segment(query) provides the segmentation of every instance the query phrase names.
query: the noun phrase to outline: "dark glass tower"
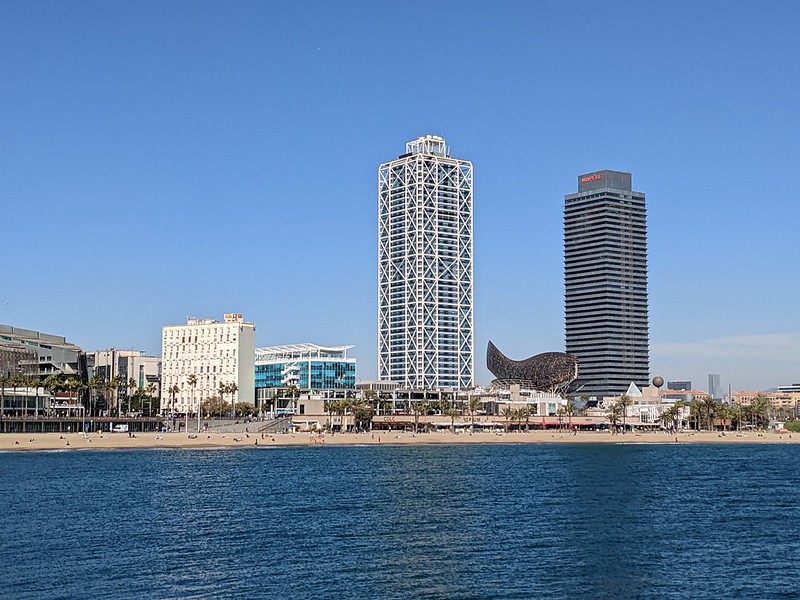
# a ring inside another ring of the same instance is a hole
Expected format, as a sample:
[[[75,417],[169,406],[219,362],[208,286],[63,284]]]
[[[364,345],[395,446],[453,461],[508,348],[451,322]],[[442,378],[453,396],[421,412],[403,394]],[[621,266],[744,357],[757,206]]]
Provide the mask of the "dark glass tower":
[[[647,386],[649,378],[649,332],[648,319],[646,206],[644,193],[632,191],[631,173],[605,170],[578,176],[578,193],[565,196],[564,215],[566,352],[577,357],[579,362],[579,376],[574,388],[576,395],[596,396],[624,394],[632,381],[639,387]]]

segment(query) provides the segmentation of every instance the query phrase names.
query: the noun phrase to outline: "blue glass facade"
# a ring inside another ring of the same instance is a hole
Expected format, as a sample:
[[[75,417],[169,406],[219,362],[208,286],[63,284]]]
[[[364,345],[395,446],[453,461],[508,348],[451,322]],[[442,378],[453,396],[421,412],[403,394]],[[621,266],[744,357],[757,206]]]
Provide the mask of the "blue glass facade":
[[[313,359],[309,360],[264,363],[255,365],[255,389],[288,387],[294,385],[303,390],[324,390],[355,389],[356,379],[356,362],[336,360]]]

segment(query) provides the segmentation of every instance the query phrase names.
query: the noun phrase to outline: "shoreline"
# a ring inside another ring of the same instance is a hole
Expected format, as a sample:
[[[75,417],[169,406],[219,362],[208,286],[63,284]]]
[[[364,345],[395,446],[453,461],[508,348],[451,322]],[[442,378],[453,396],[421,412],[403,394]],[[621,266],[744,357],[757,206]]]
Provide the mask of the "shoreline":
[[[503,433],[495,432],[461,433],[442,432],[413,434],[408,432],[375,431],[368,433],[310,434],[306,432],[275,434],[235,433],[201,433],[197,435],[181,433],[137,433],[130,437],[123,433],[112,433],[84,435],[80,433],[36,433],[30,434],[14,433],[0,434],[0,452],[20,452],[66,450],[189,449],[310,447],[315,446],[366,446],[504,444],[563,444],[662,445],[693,444],[717,445],[726,444],[800,444],[800,434],[769,432],[760,433],[756,432],[739,433],[733,432],[685,432],[670,435],[660,432],[626,433],[613,435],[607,432],[580,432],[574,435],[566,432],[538,431]]]

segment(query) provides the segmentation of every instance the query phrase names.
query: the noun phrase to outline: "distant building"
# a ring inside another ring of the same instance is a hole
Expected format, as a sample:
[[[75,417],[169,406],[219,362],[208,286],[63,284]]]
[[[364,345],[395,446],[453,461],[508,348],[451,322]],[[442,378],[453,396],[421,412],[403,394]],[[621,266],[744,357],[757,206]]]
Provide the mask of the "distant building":
[[[781,385],[777,387],[777,393],[800,393],[800,383],[795,383],[793,384],[785,385]]]
[[[0,378],[3,382],[4,389],[0,402],[0,414],[41,416],[48,413],[51,407],[50,395],[43,390],[42,386],[48,377],[57,375],[76,380],[81,383],[86,383],[87,379],[86,355],[80,347],[66,341],[64,337],[6,325],[0,325]],[[85,408],[86,392],[76,392],[71,399],[74,414],[80,414]],[[21,379],[38,382],[38,386],[33,385],[8,385],[15,381],[19,384]]]
[[[679,391],[681,390],[685,391],[692,390],[692,382],[688,380],[679,380],[675,381],[667,381],[667,390],[674,390]]]
[[[399,385],[393,382],[379,381],[364,381],[356,383],[356,389],[362,392],[373,392],[377,394],[390,394],[399,389]]]
[[[437,136],[426,136],[407,143],[405,153],[393,161],[380,165],[378,176],[378,378],[408,388],[432,390],[441,389],[465,389],[474,386],[473,253],[473,168],[470,162],[451,157],[444,139]]]
[[[42,382],[52,375],[61,375],[74,378],[82,382],[87,380],[86,355],[80,347],[66,341],[64,337],[6,325],[0,325],[0,373],[6,376],[16,374],[36,377]]]
[[[734,391],[732,395],[732,400],[734,404],[738,404],[744,406],[749,406],[760,396],[765,398],[769,405],[771,414],[780,418],[790,418],[798,416],[798,406],[800,403],[800,391],[784,391],[770,392],[748,391]],[[784,388],[793,386],[780,386]]]
[[[626,391],[632,381],[641,389],[649,384],[649,347],[646,194],[632,190],[631,173],[603,170],[578,176],[578,193],[565,195],[564,208],[565,303],[566,352],[578,358],[579,376],[572,389],[574,394],[598,397],[618,395]]]
[[[132,379],[135,383],[137,388],[145,392],[153,391],[152,397],[161,397],[161,372],[162,362],[160,357],[146,356],[143,351],[135,350],[120,350],[112,349],[92,352],[87,354],[88,375],[90,379],[96,376],[106,383],[111,383],[117,376],[120,384],[114,396],[119,403],[122,397],[132,393],[130,385]],[[106,405],[106,409],[112,408]]]
[[[334,390],[355,390],[356,380],[356,358],[346,356],[347,352],[353,346],[324,346],[308,343],[297,344],[262,348],[255,349],[255,377],[256,397],[260,406],[260,400],[272,397],[277,389],[287,389],[294,386],[300,391],[313,393]]]
[[[708,390],[710,397],[716,400],[722,400],[723,395],[720,380],[720,374],[708,374]]]
[[[244,402],[252,404],[255,398],[254,384],[255,324],[242,321],[242,314],[226,314],[223,322],[211,319],[190,318],[185,325],[165,326],[162,331],[162,375],[161,406],[162,412],[194,413],[202,402],[210,397],[220,395],[219,390],[221,385],[237,384],[237,392],[225,394],[224,400],[229,403],[232,398],[238,403]],[[180,388],[173,401],[170,391],[176,384]],[[196,385],[191,387],[189,380],[190,375],[196,376]]]

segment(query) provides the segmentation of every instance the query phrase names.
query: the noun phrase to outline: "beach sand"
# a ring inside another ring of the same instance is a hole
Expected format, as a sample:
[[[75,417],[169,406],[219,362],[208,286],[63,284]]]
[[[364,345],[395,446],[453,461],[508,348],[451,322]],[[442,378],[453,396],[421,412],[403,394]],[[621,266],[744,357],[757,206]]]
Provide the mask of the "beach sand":
[[[26,451],[103,449],[208,448],[250,447],[267,448],[294,446],[397,445],[472,444],[702,444],[800,444],[800,434],[767,432],[763,433],[753,432],[742,433],[726,432],[724,436],[719,433],[689,432],[670,435],[663,433],[631,433],[611,435],[607,432],[580,432],[574,435],[562,432],[538,431],[506,433],[490,432],[454,434],[450,432],[422,433],[417,434],[379,431],[365,434],[329,434],[321,435],[305,433],[269,434],[241,433],[202,433],[197,435],[181,433],[136,433],[134,438],[125,433],[114,433],[83,435],[76,433],[63,434],[53,433],[22,434],[18,433],[0,434],[0,451]]]

